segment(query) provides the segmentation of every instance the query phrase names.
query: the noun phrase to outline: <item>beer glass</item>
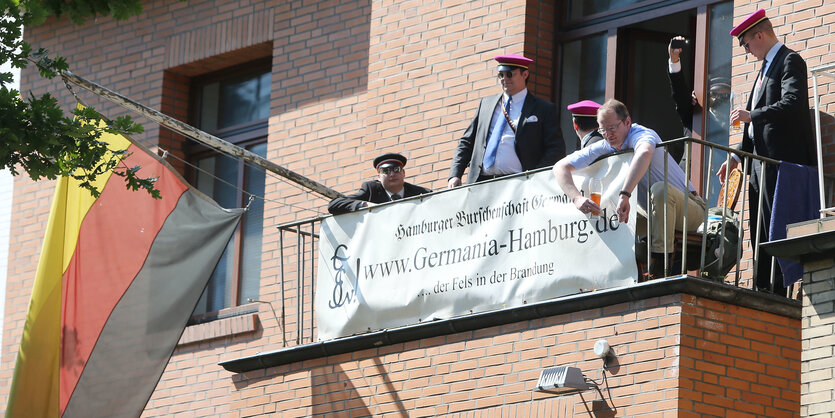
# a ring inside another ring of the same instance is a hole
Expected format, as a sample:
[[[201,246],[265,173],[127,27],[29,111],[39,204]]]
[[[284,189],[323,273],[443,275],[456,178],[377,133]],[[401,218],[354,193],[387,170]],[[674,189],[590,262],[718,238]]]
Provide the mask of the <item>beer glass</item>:
[[[735,109],[739,108],[744,109],[746,105],[745,95],[741,93],[736,93],[732,91],[730,97],[731,107],[730,105],[731,112]],[[733,132],[739,132],[741,129],[741,121],[737,119],[737,120],[733,122],[732,126]]]
[[[603,191],[603,183],[602,179],[598,178],[591,178],[589,184],[589,189],[590,199],[594,202],[599,206],[601,205],[601,198]],[[590,213],[594,216],[599,216],[601,211],[593,211]]]

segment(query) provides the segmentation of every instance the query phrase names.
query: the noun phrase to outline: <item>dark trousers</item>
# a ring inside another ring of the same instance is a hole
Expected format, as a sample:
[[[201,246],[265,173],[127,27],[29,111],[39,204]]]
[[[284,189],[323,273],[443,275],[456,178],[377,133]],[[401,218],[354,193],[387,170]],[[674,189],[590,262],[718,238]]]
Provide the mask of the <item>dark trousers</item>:
[[[756,237],[758,213],[762,210],[762,218],[760,226],[760,242],[767,242],[769,239],[769,229],[771,214],[771,204],[774,194],[773,187],[766,187],[766,191],[763,197],[763,207],[759,208],[759,189],[758,184],[752,184],[749,184],[749,219],[750,237],[752,245],[756,245]],[[786,288],[783,284],[783,276],[779,264],[774,260],[775,272],[773,282],[771,277],[771,267],[773,257],[766,253],[764,250],[760,249],[756,266],[755,280],[756,288],[761,291],[771,291],[773,283],[773,293],[786,296]],[[769,175],[766,175],[766,183],[768,184]]]

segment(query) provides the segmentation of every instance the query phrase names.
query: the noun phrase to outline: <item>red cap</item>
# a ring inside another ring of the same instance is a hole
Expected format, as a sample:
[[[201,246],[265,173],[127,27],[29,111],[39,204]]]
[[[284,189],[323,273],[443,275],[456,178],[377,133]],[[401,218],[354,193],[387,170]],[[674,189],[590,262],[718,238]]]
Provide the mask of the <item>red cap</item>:
[[[589,100],[584,100],[567,106],[567,110],[571,111],[573,116],[596,116],[597,112],[601,105],[593,101]]]
[[[511,71],[516,68],[527,69],[529,65],[534,61],[521,55],[510,54],[506,55],[500,55],[493,58],[499,63],[498,67],[498,71]]]
[[[730,31],[730,35],[733,36],[738,37],[742,36],[745,32],[758,23],[767,18],[764,9],[760,9],[750,15],[744,20]]]

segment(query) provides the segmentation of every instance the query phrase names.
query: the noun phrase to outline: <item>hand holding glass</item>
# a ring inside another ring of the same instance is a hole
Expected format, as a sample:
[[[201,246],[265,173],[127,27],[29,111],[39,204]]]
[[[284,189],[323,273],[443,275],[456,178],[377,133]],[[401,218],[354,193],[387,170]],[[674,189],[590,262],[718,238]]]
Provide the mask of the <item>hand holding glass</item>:
[[[589,184],[589,190],[590,198],[593,202],[599,206],[601,205],[601,198],[603,190],[603,184],[602,179],[598,178],[591,178]],[[595,211],[591,211],[592,215],[596,216],[600,216],[600,210]]]
[[[734,109],[741,108],[745,108],[746,104],[745,95],[736,93],[732,91],[730,95],[731,108],[731,114]],[[733,131],[741,131],[741,122],[738,118],[732,122]]]

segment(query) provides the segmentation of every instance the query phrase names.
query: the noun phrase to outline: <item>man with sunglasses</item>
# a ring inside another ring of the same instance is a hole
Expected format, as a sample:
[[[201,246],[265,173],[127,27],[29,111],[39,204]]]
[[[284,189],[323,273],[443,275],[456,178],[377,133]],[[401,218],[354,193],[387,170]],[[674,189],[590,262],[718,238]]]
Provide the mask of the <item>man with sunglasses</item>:
[[[616,212],[621,222],[627,222],[631,211],[629,198],[636,192],[639,206],[647,214],[647,191],[650,191],[652,218],[651,230],[652,236],[651,244],[652,262],[650,269],[651,278],[664,277],[665,257],[668,266],[672,265],[670,257],[674,249],[674,230],[682,230],[685,204],[688,212],[686,231],[695,231],[702,222],[705,205],[705,201],[697,195],[681,168],[662,147],[656,147],[662,141],[656,132],[638,124],[633,124],[626,106],[618,100],[610,99],[598,109],[597,118],[601,133],[605,140],[576,151],[562,159],[554,165],[553,172],[562,190],[572,201],[577,209],[586,214],[600,211],[601,207],[587,196],[583,196],[575,185],[572,172],[587,167],[599,158],[624,150],[634,150],[626,180],[619,193]],[[639,222],[638,230],[643,229]],[[667,169],[665,174],[665,158]],[[645,175],[649,169],[649,176]]]
[[[494,58],[498,63],[498,79],[504,92],[481,99],[475,117],[459,141],[453,159],[448,182],[448,188],[460,186],[465,169],[469,167],[466,183],[470,184],[538,168],[550,166],[565,155],[565,146],[559,129],[555,106],[550,102],[533,96],[528,91],[529,66],[534,60],[518,55],[501,55]]]
[[[406,157],[397,153],[386,153],[374,159],[373,164],[378,174],[378,180],[364,182],[358,192],[334,199],[328,204],[328,211],[332,214],[336,215],[355,211],[378,204],[389,202],[422,194],[431,193],[430,189],[405,182],[405,171]]]
[[[816,153],[809,110],[807,66],[803,58],[778,40],[770,20],[766,17],[765,10],[761,9],[752,14],[731,30],[730,35],[738,38],[739,45],[763,64],[755,80],[745,108],[736,108],[731,111],[731,123],[738,120],[744,123],[742,141],[737,149],[781,161],[810,166],[816,166]],[[777,166],[768,164],[762,174],[759,163],[753,163],[752,182],[749,185],[750,229],[755,232],[758,210],[762,209],[762,220],[761,237],[767,237],[777,176]],[[758,290],[770,290],[771,258],[761,252],[757,265],[756,281]],[[724,183],[726,173],[740,164],[735,154],[728,167],[723,164],[718,171],[720,182]],[[785,295],[781,273],[778,265],[775,274],[774,292]],[[764,204],[759,208],[759,185],[762,178],[765,189]]]

